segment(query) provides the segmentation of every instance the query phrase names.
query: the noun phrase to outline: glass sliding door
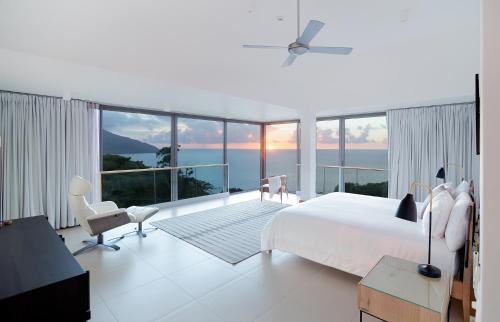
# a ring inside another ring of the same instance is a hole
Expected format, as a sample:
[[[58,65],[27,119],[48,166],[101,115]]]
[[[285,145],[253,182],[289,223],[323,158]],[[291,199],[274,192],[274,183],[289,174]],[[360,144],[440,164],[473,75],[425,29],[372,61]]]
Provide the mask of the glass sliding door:
[[[352,118],[345,119],[345,164],[346,168],[344,173],[345,181],[345,191],[355,193],[386,197],[388,193],[388,159],[386,115],[383,116]]]
[[[102,200],[108,200],[116,202],[119,207],[127,207],[133,205],[145,205],[171,201],[170,170],[156,169],[170,166],[171,130],[171,118],[167,116],[106,110],[103,110],[101,123],[102,159]],[[127,172],[122,170],[138,170],[134,172]]]
[[[296,192],[298,188],[298,143],[297,139],[298,127],[298,123],[294,122],[292,123],[279,123],[266,125],[265,133],[266,133],[265,143],[266,147],[266,177],[281,175],[287,175],[288,180],[287,185],[289,192]]]
[[[213,194],[224,192],[224,173],[225,169],[222,165],[224,161],[224,126],[223,121],[219,121],[204,119],[179,117],[177,120],[177,136],[178,140],[177,153],[177,166],[182,167],[178,172],[178,200],[183,199]]]
[[[316,190],[318,194],[322,194],[339,191],[340,159],[340,122],[338,119],[332,120],[317,121],[317,146],[316,155],[317,169],[316,174],[317,178],[316,183]]]
[[[229,189],[230,193],[254,190],[259,189],[260,175],[260,134],[261,126],[258,124],[249,124],[245,123],[227,122],[227,159],[229,166]]]

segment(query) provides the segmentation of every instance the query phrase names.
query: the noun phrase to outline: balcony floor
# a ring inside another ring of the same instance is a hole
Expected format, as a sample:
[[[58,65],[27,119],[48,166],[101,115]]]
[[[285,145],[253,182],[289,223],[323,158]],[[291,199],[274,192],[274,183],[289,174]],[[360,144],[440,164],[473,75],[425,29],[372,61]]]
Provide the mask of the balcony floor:
[[[308,321],[349,322],[360,321],[356,305],[356,286],[360,278],[280,251],[273,251],[272,255],[260,253],[234,266],[223,261],[162,231],[158,230],[150,233],[144,240],[133,236],[118,242],[121,248],[118,252],[101,249],[82,254],[76,257],[82,266],[90,271],[91,287],[91,307],[92,321],[213,321],[243,322],[248,321],[272,321],[277,322]],[[222,199],[199,202],[163,209],[151,220],[157,220],[186,214],[252,199],[260,198],[260,192],[238,193]],[[68,248],[73,251],[82,246],[80,241],[90,237],[79,227],[58,231],[65,236]],[[134,229],[134,225],[126,225],[108,233],[105,237],[110,238]],[[461,312],[457,302],[452,305],[452,321],[459,321]],[[297,203],[297,196],[290,194],[289,203]],[[364,321],[371,322],[377,321],[365,315]]]

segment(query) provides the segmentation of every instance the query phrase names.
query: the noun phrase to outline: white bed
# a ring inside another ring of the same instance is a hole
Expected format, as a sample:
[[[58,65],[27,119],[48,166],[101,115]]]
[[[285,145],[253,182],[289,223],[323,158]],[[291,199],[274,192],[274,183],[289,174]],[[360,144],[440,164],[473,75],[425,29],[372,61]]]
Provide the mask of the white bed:
[[[416,223],[396,218],[395,214],[400,200],[367,196],[345,193],[331,193],[294,206],[283,209],[265,226],[261,238],[261,250],[266,251],[277,249],[292,253],[316,262],[356,275],[365,276],[383,255],[390,255],[421,263],[427,263],[427,235],[425,235],[420,221]],[[444,239],[432,239],[432,264],[454,275],[458,266],[456,253],[449,250]]]

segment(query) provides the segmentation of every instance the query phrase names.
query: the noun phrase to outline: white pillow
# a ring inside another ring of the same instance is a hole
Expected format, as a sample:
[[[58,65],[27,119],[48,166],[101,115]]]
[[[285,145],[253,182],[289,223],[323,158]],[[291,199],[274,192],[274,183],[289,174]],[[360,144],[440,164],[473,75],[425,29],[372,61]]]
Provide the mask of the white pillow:
[[[450,251],[456,251],[460,249],[465,243],[468,224],[469,216],[468,208],[472,201],[471,198],[467,192],[462,192],[457,196],[455,204],[452,209],[448,223],[446,227],[445,235],[446,243]]]
[[[432,223],[432,231],[431,235],[435,238],[442,238],[445,236],[445,232],[449,217],[452,209],[454,205],[454,200],[448,191],[441,191],[437,196],[433,196]],[[430,216],[429,212],[430,204],[426,208],[422,221],[424,232],[427,236],[429,232],[429,222]]]
[[[455,195],[455,190],[452,183],[448,182],[449,183],[444,183],[437,186],[432,190],[432,194],[434,197],[436,196],[441,192],[445,190],[449,192],[452,197]],[[421,206],[420,211],[417,215],[418,219],[422,219],[425,211],[429,203],[429,200],[430,196],[428,195],[422,204],[422,208]]]
[[[464,192],[467,193],[469,192],[470,186],[468,182],[464,180],[459,184],[455,190],[455,197],[456,197],[460,194]]]

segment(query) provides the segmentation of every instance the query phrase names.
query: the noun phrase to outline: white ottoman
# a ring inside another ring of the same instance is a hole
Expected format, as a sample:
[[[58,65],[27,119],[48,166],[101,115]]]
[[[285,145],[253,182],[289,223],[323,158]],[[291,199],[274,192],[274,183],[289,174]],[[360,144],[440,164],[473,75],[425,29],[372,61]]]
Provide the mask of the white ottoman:
[[[141,237],[146,237],[145,231],[151,230],[155,230],[158,228],[151,228],[143,230],[142,226],[142,222],[153,216],[160,210],[154,207],[144,207],[132,206],[126,209],[131,223],[137,223],[138,225],[137,229],[124,235],[124,236],[133,233],[135,233]]]

